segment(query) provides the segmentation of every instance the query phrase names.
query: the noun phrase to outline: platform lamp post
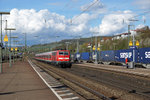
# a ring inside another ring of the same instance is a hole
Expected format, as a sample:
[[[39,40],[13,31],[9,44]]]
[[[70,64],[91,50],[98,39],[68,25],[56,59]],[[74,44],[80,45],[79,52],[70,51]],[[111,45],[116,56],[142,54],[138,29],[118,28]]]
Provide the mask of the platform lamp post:
[[[71,42],[65,42],[66,44],[66,50],[69,50],[69,44],[71,44]]]
[[[56,38],[56,44],[58,44],[57,38],[61,37],[59,36],[54,37]]]
[[[7,34],[7,30],[5,30],[4,43],[5,41],[5,52],[6,58],[7,60],[7,54],[8,56],[7,52],[8,48],[7,50],[8,46],[8,39]],[[7,29],[7,20],[4,20],[6,23],[5,29],[6,27]]]
[[[131,62],[131,66],[129,67],[134,68],[135,66],[135,38],[134,33],[132,37],[133,49],[133,61]],[[139,20],[134,19],[129,19],[129,21],[130,21],[134,22]],[[129,27],[128,31],[129,29],[129,33],[130,31],[130,26],[134,26],[135,27],[134,25],[130,25],[127,27]],[[129,44],[128,43],[128,45],[129,45]]]
[[[9,50],[9,66],[11,67],[12,66],[11,61],[11,30],[17,30],[14,28],[5,28],[5,30],[10,30],[10,34],[9,43],[10,52]]]
[[[95,64],[98,64],[97,59],[97,36],[95,36],[95,52],[96,56],[95,60]],[[94,32],[94,34],[98,33],[100,32]]]
[[[78,58],[80,57],[79,50],[79,40],[81,37],[82,36],[77,36],[77,62],[79,59]]]
[[[27,51],[26,53],[27,49],[27,37],[26,33],[22,33],[26,36],[24,36],[25,46],[24,50],[25,56],[26,56]]]
[[[9,15],[11,13],[9,12],[0,12],[1,18],[0,22],[1,24],[1,52],[0,53],[1,53],[0,57],[1,55],[0,60],[0,65],[1,69],[0,67],[0,72],[1,74],[3,70],[2,65],[2,54],[3,56],[2,49],[2,43],[3,45],[2,40],[2,15]]]
[[[42,50],[41,41],[40,43],[40,47],[37,47],[37,51],[35,52],[40,52],[41,48]],[[40,36],[35,36],[33,37],[38,38]],[[39,51],[39,49],[40,49],[40,50]]]
[[[19,37],[17,36],[12,36],[14,37],[10,37],[13,39],[14,48],[16,43],[17,44],[18,41],[14,39],[16,39]],[[14,57],[14,49],[13,51],[13,64],[15,60]]]
[[[57,38],[61,37],[60,36],[56,36],[56,44],[57,42]]]

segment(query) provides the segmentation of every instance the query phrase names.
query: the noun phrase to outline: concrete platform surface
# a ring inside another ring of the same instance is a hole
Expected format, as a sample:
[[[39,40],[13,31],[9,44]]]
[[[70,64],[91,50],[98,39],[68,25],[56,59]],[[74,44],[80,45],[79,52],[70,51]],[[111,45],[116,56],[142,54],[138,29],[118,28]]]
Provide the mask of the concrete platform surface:
[[[27,61],[18,61],[11,67],[9,67],[8,63],[3,64],[3,73],[0,74],[0,100],[58,100],[58,99],[53,93],[45,84],[36,73],[32,68]]]

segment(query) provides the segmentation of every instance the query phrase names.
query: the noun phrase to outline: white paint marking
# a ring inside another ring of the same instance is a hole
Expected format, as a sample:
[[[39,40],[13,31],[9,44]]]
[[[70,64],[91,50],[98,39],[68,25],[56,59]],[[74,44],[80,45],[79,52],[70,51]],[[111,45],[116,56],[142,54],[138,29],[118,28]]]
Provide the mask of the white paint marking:
[[[56,91],[57,93],[68,92],[71,90],[63,90],[61,91]]]
[[[62,94],[58,95],[62,97],[63,96],[73,95],[73,93],[68,93],[64,94]]]
[[[31,61],[28,60],[29,63],[36,72],[44,82],[52,91],[57,97],[59,100],[63,100],[56,92],[56,90],[55,92],[53,88],[51,88],[51,87],[45,80],[44,78],[43,80],[43,78],[39,73],[34,67]]]
[[[79,99],[79,97],[74,97],[70,98],[65,98],[62,100],[70,100]]]

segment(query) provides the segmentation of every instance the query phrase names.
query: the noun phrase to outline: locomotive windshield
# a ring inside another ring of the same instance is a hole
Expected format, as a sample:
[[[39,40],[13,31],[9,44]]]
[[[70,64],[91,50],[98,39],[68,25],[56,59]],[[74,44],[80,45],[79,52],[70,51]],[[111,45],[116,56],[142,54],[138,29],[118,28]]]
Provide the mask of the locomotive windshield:
[[[68,55],[68,52],[59,52],[59,55]]]
[[[68,55],[68,52],[64,52],[64,55]]]

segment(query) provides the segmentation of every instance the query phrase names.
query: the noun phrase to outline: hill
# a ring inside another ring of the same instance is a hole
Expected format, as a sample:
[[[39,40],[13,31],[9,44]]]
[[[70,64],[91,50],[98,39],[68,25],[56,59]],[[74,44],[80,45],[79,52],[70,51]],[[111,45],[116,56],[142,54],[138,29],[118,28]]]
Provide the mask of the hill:
[[[79,52],[88,52],[92,49],[90,47],[89,49],[89,44],[92,44],[93,47],[95,44],[95,37],[90,37],[88,38],[72,39],[68,39],[62,40],[58,42],[55,42],[47,44],[42,44],[42,45],[40,44],[31,46],[29,49],[30,52],[45,52],[58,49],[66,49],[68,48],[71,52],[72,53],[77,52],[77,44],[79,41]],[[114,36],[98,36],[97,39],[98,44],[100,44],[100,50],[115,50],[124,49],[128,49],[128,42],[132,40],[132,35],[125,37],[121,37],[118,39],[114,39]],[[150,29],[148,28],[144,29],[140,29],[136,31],[138,33],[135,35],[135,39],[139,41],[140,45],[139,44],[139,48],[148,47],[150,47]]]

